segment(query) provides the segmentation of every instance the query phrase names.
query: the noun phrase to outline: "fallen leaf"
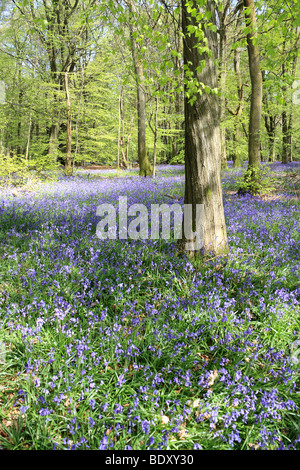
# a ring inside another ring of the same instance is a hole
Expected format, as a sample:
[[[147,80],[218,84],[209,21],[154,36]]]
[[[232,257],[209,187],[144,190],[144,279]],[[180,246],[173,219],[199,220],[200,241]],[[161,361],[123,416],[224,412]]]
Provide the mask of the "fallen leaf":
[[[161,419],[161,424],[166,425],[164,424],[168,424],[170,420],[168,416],[162,416]]]
[[[184,429],[183,429],[178,432],[179,438],[180,440],[184,440],[185,436],[187,435],[187,431]]]
[[[212,374],[210,375],[208,383],[209,386],[213,386],[215,381],[218,376],[218,374],[217,370],[214,370]]]
[[[200,399],[196,399],[193,403],[192,407],[195,408],[199,407],[201,403],[201,400]]]
[[[69,407],[70,403],[70,399],[68,397],[64,403],[64,406]]]

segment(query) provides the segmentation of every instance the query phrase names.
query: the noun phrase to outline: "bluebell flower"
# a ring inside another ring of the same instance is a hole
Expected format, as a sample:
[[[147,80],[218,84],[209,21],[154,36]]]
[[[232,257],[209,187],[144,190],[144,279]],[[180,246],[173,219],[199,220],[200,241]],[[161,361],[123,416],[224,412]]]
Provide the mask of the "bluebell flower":
[[[142,431],[146,434],[149,434],[150,430],[150,425],[149,421],[145,420],[144,419],[141,423],[141,427]]]

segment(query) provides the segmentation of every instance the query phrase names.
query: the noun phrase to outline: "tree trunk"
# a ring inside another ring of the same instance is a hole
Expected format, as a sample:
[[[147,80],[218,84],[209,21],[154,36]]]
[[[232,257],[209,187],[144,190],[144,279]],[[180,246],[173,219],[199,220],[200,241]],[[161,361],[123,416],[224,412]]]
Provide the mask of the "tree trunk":
[[[27,162],[29,155],[29,151],[30,141],[32,133],[32,121],[31,112],[30,114],[28,128],[27,142],[26,145],[25,155],[25,159]]]
[[[50,128],[49,141],[48,153],[54,163],[55,162],[57,161],[58,147],[58,138],[59,130],[60,126],[59,123],[53,123]]]
[[[130,125],[130,129],[127,136],[126,143],[126,148],[125,159],[128,163],[128,168],[132,167],[132,162],[130,162],[129,155],[130,138],[131,138],[133,130],[133,124],[137,110],[136,108],[131,118]]]
[[[220,78],[221,95],[220,104],[220,114],[221,124],[223,124],[225,120],[226,112],[226,105],[225,90],[226,86],[227,66],[226,60],[227,44],[227,27],[225,23],[227,12],[229,6],[229,2],[222,1],[223,8],[218,8],[218,14],[220,26],[219,27],[219,56]],[[227,163],[226,146],[226,130],[224,126],[221,126],[221,145],[222,149],[221,156],[221,169],[227,169],[228,167]]]
[[[146,99],[144,75],[143,71],[143,67],[141,62],[138,57],[137,45],[132,31],[130,31],[132,53],[135,71],[137,87],[137,97],[138,119],[138,159],[140,171],[140,176],[152,176],[152,167],[149,160],[146,147]],[[134,1],[130,0],[129,6],[132,13],[136,14],[136,6]]]
[[[242,157],[240,147],[240,140],[241,134],[240,130],[239,121],[240,116],[238,113],[235,117],[234,125],[233,138],[234,145],[233,162],[233,168],[237,168],[241,167],[242,161]]]
[[[249,193],[253,195],[259,193],[260,183],[260,133],[262,110],[262,75],[260,67],[259,49],[257,45],[258,38],[257,33],[255,9],[254,0],[243,0],[244,10],[246,21],[246,25],[252,29],[247,35],[247,43],[250,75],[252,88],[251,93],[250,116],[249,121],[248,144],[248,168],[244,178],[244,183],[239,189],[239,194]]]
[[[138,160],[140,169],[139,176],[150,176],[152,173],[152,168],[150,163],[148,157],[146,146],[146,98],[144,84],[144,78],[142,66],[141,64],[137,64],[135,68],[138,79],[137,82],[137,94],[138,116]]]
[[[290,134],[287,112],[285,109],[282,113],[282,164],[286,164],[292,161],[291,146],[292,148],[292,137]]]
[[[22,113],[21,111],[22,107],[23,95],[22,85],[21,80],[22,80],[21,73],[21,64],[18,64],[19,69],[18,73],[19,89],[20,90],[18,96],[18,116],[17,135],[18,139],[17,140],[17,148],[16,152],[18,156],[21,156],[22,151],[21,140],[22,117]]]
[[[285,108],[282,114],[282,163],[286,164],[293,160],[293,141],[292,137],[293,129],[292,131],[293,123],[293,102],[292,100],[289,107],[288,105],[287,88],[286,84],[283,89],[285,104]],[[296,43],[294,47],[292,64],[291,65],[291,74],[294,80],[296,77],[297,63],[299,46],[298,45],[299,39],[300,37],[299,34]],[[284,79],[287,71],[286,63],[284,62],[282,66],[282,75]],[[286,47],[286,41],[283,44],[283,53],[285,53]]]
[[[153,155],[153,171],[152,176],[155,177],[156,173],[156,161],[157,149],[158,129],[158,115],[159,105],[158,96],[156,96],[155,99],[156,106],[155,107],[155,111],[154,128],[153,128],[151,123],[152,115],[152,107],[150,103],[151,111],[151,115],[149,121],[149,126],[151,129],[153,133],[154,138]]]
[[[227,110],[234,116],[234,123],[233,140],[234,144],[233,157],[233,167],[236,168],[241,166],[242,161],[242,157],[239,145],[240,127],[240,119],[243,111],[244,103],[244,87],[248,84],[243,84],[240,71],[240,54],[241,50],[237,47],[234,51],[234,69],[236,77],[237,83],[237,93],[239,102],[237,107],[235,111],[228,107],[227,106]]]
[[[194,96],[195,101],[192,105],[185,92],[185,194],[184,203],[192,205],[193,214],[192,219],[192,231],[197,229],[196,206],[204,204],[204,213],[201,221],[201,230],[203,234],[203,247],[198,250],[193,242],[189,243],[183,229],[183,240],[179,243],[179,247],[189,251],[189,256],[195,256],[212,252],[216,254],[227,253],[227,237],[222,196],[221,175],[221,143],[219,97],[215,94],[203,92]],[[193,74],[194,80],[203,83],[213,89],[218,87],[218,71],[216,66],[217,52],[218,47],[217,34],[208,29],[206,31],[207,45],[212,53],[212,58],[205,52],[201,53],[198,48],[199,40],[194,34],[190,34],[188,30],[189,25],[198,27],[199,21],[196,17],[189,14],[186,0],[182,0],[182,27],[184,38],[184,69]],[[216,24],[214,1],[208,1],[206,8],[212,15],[210,22]],[[196,0],[192,0],[188,3],[195,11],[199,11]],[[200,72],[200,67],[203,60],[205,60],[205,68]]]
[[[275,159],[275,150],[276,150],[275,146],[276,126],[276,117],[271,115],[265,115],[265,126],[267,131],[268,137],[269,160],[269,161],[274,163]]]
[[[130,168],[129,167],[128,153],[126,152],[125,151],[125,121],[124,100],[124,87],[122,84],[120,88],[119,99],[119,152],[121,152],[121,166],[126,169]]]
[[[260,167],[260,131],[262,108],[262,75],[260,67],[259,49],[257,45],[256,18],[255,11],[254,0],[244,0],[245,17],[246,17],[247,26],[251,26],[252,31],[247,34],[247,41],[250,75],[252,88],[251,95],[251,101],[249,125],[249,138],[248,147],[249,167]]]
[[[72,122],[71,105],[69,90],[68,83],[68,72],[65,72],[65,90],[66,94],[67,114],[67,128],[66,149],[66,153],[65,170],[66,174],[71,172],[71,161],[72,157],[71,157],[72,135],[72,129],[71,124]]]

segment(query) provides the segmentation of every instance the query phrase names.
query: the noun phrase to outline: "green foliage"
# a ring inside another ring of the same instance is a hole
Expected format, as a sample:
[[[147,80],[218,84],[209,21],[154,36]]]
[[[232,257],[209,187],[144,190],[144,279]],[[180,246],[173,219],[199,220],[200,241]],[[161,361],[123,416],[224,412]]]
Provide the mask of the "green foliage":
[[[239,187],[238,192],[240,195],[244,195],[248,194],[253,196],[256,195],[262,195],[268,193],[274,189],[274,176],[271,171],[269,167],[265,166],[253,167],[249,166],[245,172],[242,175],[238,182]]]
[[[24,183],[28,179],[29,173],[29,169],[28,162],[22,157],[17,156],[13,155],[14,156],[8,156],[0,153],[0,179],[1,185],[18,185]]]
[[[34,186],[36,182],[53,177],[49,175],[56,174],[59,167],[59,163],[49,159],[48,155],[40,156],[37,159],[27,160],[22,156],[0,154],[0,186],[23,186],[30,187]]]
[[[22,450],[24,445],[24,440],[25,442],[23,431],[23,425],[24,425],[22,416],[19,416],[10,426],[6,426],[2,423],[0,426],[0,448],[3,448],[7,450]]]
[[[136,108],[135,73],[132,58],[130,30],[137,45],[139,59],[143,67],[147,100],[147,119],[149,124],[155,96],[159,97],[157,141],[157,162],[183,163],[183,93],[193,104],[197,95],[205,93],[219,93],[219,89],[212,90],[196,79],[208,62],[203,60],[193,75],[190,64],[184,65],[179,3],[170,11],[156,0],[144,2],[136,0],[136,13],[129,15],[128,3],[79,1],[70,18],[66,18],[67,30],[60,29],[56,19],[51,19],[54,5],[61,3],[48,0],[49,11],[45,11],[43,2],[28,0],[17,0],[12,19],[9,14],[10,1],[2,2],[0,9],[0,79],[6,83],[6,103],[0,106],[0,152],[25,156],[28,146],[28,158],[39,171],[44,171],[57,158],[62,164],[65,160],[67,112],[61,72],[71,65],[68,58],[73,57],[72,70],[69,74],[72,120],[72,163],[116,164],[118,150],[125,150],[128,137],[130,161],[137,161],[137,118],[132,119]],[[292,105],[293,81],[299,79],[299,71],[295,71],[293,59],[299,50],[298,26],[299,18],[296,7],[287,2],[283,5],[272,0],[260,4],[256,10],[262,70],[264,74],[263,120],[261,130],[262,154],[265,160],[280,156],[282,149],[282,114],[285,110],[292,123],[294,159],[298,157],[300,146],[300,106]],[[226,59],[227,76],[222,92],[226,101],[226,112],[221,124],[225,127],[227,159],[236,161],[238,166],[247,159],[250,86],[246,40],[247,26],[243,20],[238,24],[232,5],[228,9]],[[198,51],[209,55],[201,24],[213,30],[210,15],[205,13],[205,0],[190,1],[186,1],[188,13],[196,22],[188,26],[188,34],[198,37]],[[232,52],[238,48],[240,55],[240,78],[243,85],[243,98],[239,96]],[[60,123],[57,148],[49,158],[49,136],[51,125]],[[119,114],[118,105],[120,90],[124,85],[124,119],[119,141]],[[275,147],[264,123],[271,117],[275,119]],[[146,131],[147,148],[151,159],[153,148],[153,133],[149,126]],[[56,72],[50,67],[49,48],[45,47],[47,41],[56,53]],[[218,1],[216,9],[224,12],[225,1]],[[237,118],[238,103],[242,103],[242,110]]]

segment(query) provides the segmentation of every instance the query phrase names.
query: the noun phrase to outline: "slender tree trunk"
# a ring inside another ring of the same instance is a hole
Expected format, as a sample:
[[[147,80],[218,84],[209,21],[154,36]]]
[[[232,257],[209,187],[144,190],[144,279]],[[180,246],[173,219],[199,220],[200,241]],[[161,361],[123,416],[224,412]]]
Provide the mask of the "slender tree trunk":
[[[226,103],[225,90],[226,86],[227,66],[226,58],[227,46],[227,27],[225,23],[228,9],[229,5],[229,1],[222,2],[223,8],[218,8],[219,26],[219,56],[220,78],[221,95],[220,104],[221,133],[221,144],[222,148],[221,161],[221,169],[227,169],[228,167],[227,163],[226,146],[226,130],[223,124],[225,120],[226,112]]]
[[[150,176],[152,173],[152,168],[148,156],[146,146],[146,99],[143,69],[141,64],[135,62],[135,70],[137,78],[137,95],[138,117],[138,159],[140,170],[140,176]]]
[[[122,96],[121,98],[122,90],[122,86],[119,94],[119,98],[118,115],[118,137],[117,156],[117,177],[119,176],[119,172],[120,156],[120,144],[121,126],[121,106]]]
[[[153,171],[152,176],[155,177],[156,171],[156,161],[157,149],[158,129],[158,113],[159,105],[158,96],[156,96],[155,99],[156,107],[155,105],[155,110],[154,129],[151,124],[152,112],[152,106],[151,109],[151,117],[149,120],[149,125],[153,133],[154,138],[153,157]]]
[[[124,101],[124,87],[123,84],[120,88],[119,99],[119,151],[121,154],[121,166],[126,169],[129,167],[128,155],[125,151],[125,122]]]
[[[233,141],[234,145],[233,154],[233,167],[236,168],[241,166],[242,160],[241,152],[239,147],[240,127],[240,121],[243,110],[244,104],[244,87],[248,84],[243,84],[240,71],[240,50],[238,47],[234,52],[234,69],[236,77],[237,83],[237,93],[239,102],[237,107],[235,111],[228,107],[227,106],[227,110],[234,116],[234,122]]]
[[[287,87],[286,84],[283,88],[284,99],[284,103],[285,107],[283,111],[281,116],[282,118],[282,163],[285,164],[289,163],[291,160],[291,137],[289,134],[289,128],[287,108]],[[286,72],[286,66],[284,62],[282,65],[282,74],[283,78]],[[283,46],[284,52],[285,50],[285,41]]]
[[[67,128],[66,149],[66,150],[65,172],[68,173],[71,171],[71,163],[72,157],[71,158],[72,137],[72,121],[71,104],[69,91],[68,80],[68,72],[65,72],[65,90],[66,94],[67,114]]]
[[[265,126],[267,131],[268,137],[269,160],[269,161],[274,163],[275,159],[275,146],[276,126],[276,117],[271,115],[265,115]]]
[[[154,141],[153,160],[153,177],[155,177],[156,171],[156,162],[157,148],[158,130],[158,113],[159,105],[158,96],[156,96],[156,101],[155,120],[154,137]]]
[[[241,115],[237,115],[236,114],[234,123],[233,140],[234,144],[233,155],[233,168],[237,168],[241,167],[242,161],[242,157],[240,147],[240,139],[241,135],[239,122],[240,116]]]
[[[293,161],[293,109],[291,109],[289,118],[288,127],[288,131],[289,149],[290,149],[289,152],[290,153],[289,157],[291,162]]]
[[[286,164],[292,161],[291,154],[291,137],[289,134],[289,130],[287,113],[285,109],[282,113],[282,164]]]
[[[191,257],[211,252],[218,254],[227,252],[227,237],[222,196],[221,175],[221,143],[219,98],[215,93],[197,93],[193,105],[185,93],[185,193],[184,204],[191,204],[193,209],[192,226],[193,231],[197,230],[196,209],[197,205],[204,205],[204,214],[200,224],[203,231],[203,247],[199,250],[193,246],[193,242],[187,245],[188,239],[183,231],[184,238],[179,244],[180,248],[188,249]],[[198,48],[199,40],[194,34],[190,34],[188,30],[189,25],[198,27],[200,21],[194,16],[190,15],[186,0],[182,0],[182,28],[184,37],[183,44],[185,69],[189,69],[195,80],[208,86],[212,89],[218,87],[218,71],[216,66],[217,52],[218,47],[217,34],[208,29],[206,30],[207,46],[213,54],[210,58],[207,53],[201,53]],[[206,8],[212,15],[210,22],[216,25],[215,6],[214,1],[207,1]],[[199,12],[199,7],[196,0],[189,0],[189,6]],[[205,59],[205,68],[201,71],[200,65]]]
[[[145,83],[142,63],[141,62],[138,57],[137,45],[132,31],[130,31],[131,43],[133,59],[135,71],[137,87],[137,96],[138,118],[138,160],[140,169],[139,176],[151,176],[152,172],[152,167],[149,161],[146,146],[146,102]],[[136,12],[136,6],[134,1],[130,0],[129,5],[131,11],[134,15]]]
[[[183,112],[183,97],[181,92],[177,92],[175,95],[175,99],[174,103],[176,119],[175,122],[175,127],[176,133],[173,139],[172,158],[176,157],[179,153],[182,146],[182,143],[180,147],[180,142],[182,142],[183,132],[183,118],[182,120]],[[174,64],[176,73],[182,73],[182,69],[180,57],[182,56],[182,40],[180,26],[182,22],[181,17],[181,11],[179,11],[178,26],[175,30],[175,45],[177,54],[175,58],[175,62]],[[181,77],[182,80],[182,74]]]
[[[60,126],[58,122],[56,123],[52,123],[51,128],[50,126],[49,143],[48,152],[49,156],[51,156],[52,161],[56,162],[57,160],[58,146],[58,138],[59,130]]]
[[[244,0],[244,5],[246,21],[248,26],[251,26],[251,31],[247,35],[247,41],[250,75],[252,88],[251,95],[251,101],[249,125],[249,139],[248,146],[249,168],[260,167],[260,132],[262,109],[262,75],[260,67],[259,49],[257,45],[256,18],[255,11],[254,0]]]
[[[293,131],[293,104],[292,100],[289,107],[288,104],[287,91],[288,89],[286,85],[283,88],[284,97],[285,101],[285,108],[282,114],[282,163],[286,164],[293,160],[293,141],[292,137]],[[300,36],[298,33],[298,37],[295,45],[292,63],[291,70],[292,76],[294,80],[296,76],[298,53],[299,49],[299,42]],[[287,71],[286,63],[284,62],[282,66],[282,74],[283,79]],[[285,53],[286,44],[284,41],[283,48],[283,53]]]
[[[137,109],[132,116],[130,123],[130,128],[129,132],[127,136],[126,143],[126,149],[125,158],[128,163],[129,168],[131,165],[129,158],[129,153],[130,139],[132,135],[133,129],[133,124],[135,117]]]
[[[22,114],[21,109],[23,98],[23,93],[21,79],[22,79],[21,74],[21,64],[18,64],[19,69],[18,71],[19,91],[20,89],[18,96],[18,106],[19,106],[18,110],[18,114],[19,118],[18,117],[17,134],[18,139],[17,144],[17,156],[21,156],[22,151],[21,142],[21,138],[22,118]]]
[[[258,40],[255,9],[254,0],[243,0],[245,18],[247,27],[251,27],[247,35],[247,43],[250,75],[251,81],[251,98],[249,124],[248,139],[248,169],[245,175],[245,185],[239,188],[239,193],[243,194],[247,192],[251,194],[255,194],[259,191],[260,173],[260,159],[261,155],[260,150],[260,133],[262,110],[262,84],[263,80],[260,65],[259,49],[257,43]]]
[[[27,142],[26,145],[25,155],[25,159],[27,162],[29,155],[29,150],[31,134],[32,126],[32,121],[31,112],[30,114],[28,128]]]
[[[80,153],[79,134],[79,126],[81,111],[83,98],[83,94],[85,83],[85,78],[84,71],[82,68],[81,73],[81,79],[82,77],[81,84],[80,95],[78,107],[76,123],[75,125],[76,141],[75,150],[73,160],[73,169],[75,163],[77,159],[77,155]]]
[[[277,124],[277,116],[272,113],[269,103],[271,99],[268,93],[263,93],[263,101],[266,111],[264,116],[264,120],[265,126],[268,136],[268,162],[274,162],[276,158],[275,153],[276,148],[275,145],[276,130]],[[265,73],[266,72],[262,71],[263,82],[265,79]]]

